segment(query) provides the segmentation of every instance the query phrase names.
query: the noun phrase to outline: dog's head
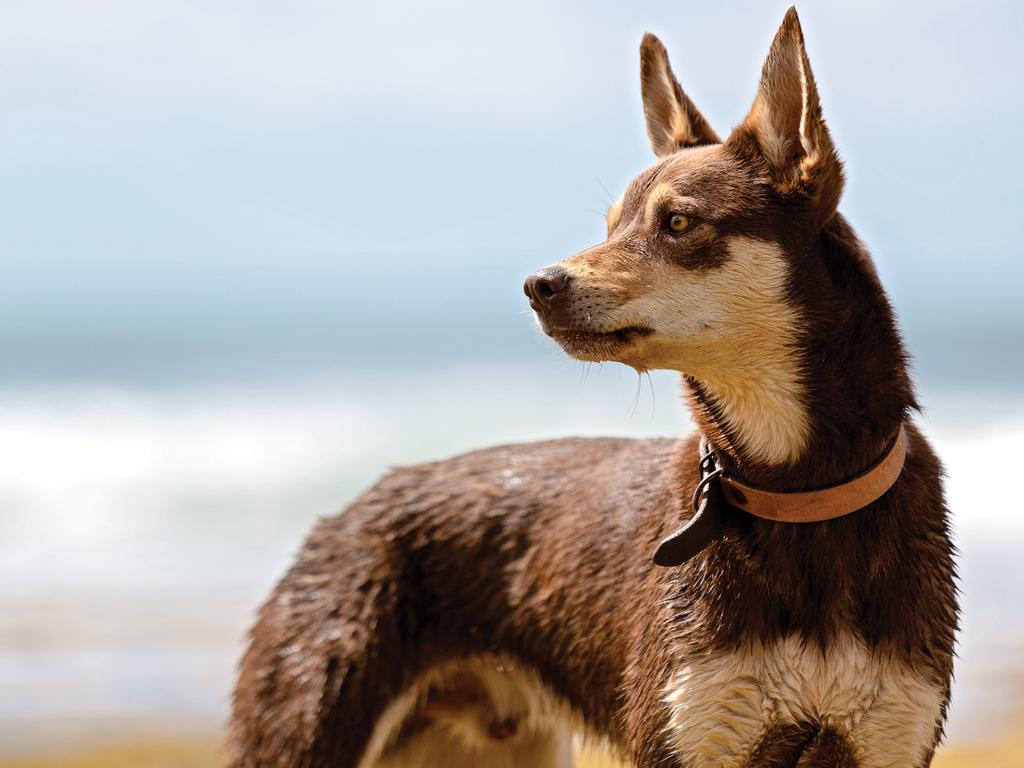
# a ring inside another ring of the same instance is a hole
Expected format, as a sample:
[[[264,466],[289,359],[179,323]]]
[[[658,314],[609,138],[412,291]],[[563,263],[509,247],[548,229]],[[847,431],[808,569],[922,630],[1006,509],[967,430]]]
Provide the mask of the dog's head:
[[[796,11],[790,8],[772,44],[753,105],[745,119],[723,143],[676,81],[661,41],[648,34],[641,45],[641,85],[648,133],[658,161],[634,179],[607,214],[608,233],[605,242],[530,275],[524,288],[542,328],[572,356],[587,361],[618,361],[639,369],[675,369],[709,382],[733,379],[759,367],[768,372],[794,350],[800,314],[791,294],[795,263],[806,255],[837,207],[843,183],[842,169],[823,118]]]

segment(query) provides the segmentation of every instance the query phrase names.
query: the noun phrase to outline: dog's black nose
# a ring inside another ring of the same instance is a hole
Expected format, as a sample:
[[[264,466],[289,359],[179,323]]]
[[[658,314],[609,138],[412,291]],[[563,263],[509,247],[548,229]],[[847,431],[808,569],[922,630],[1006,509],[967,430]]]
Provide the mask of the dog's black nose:
[[[524,292],[530,300],[531,307],[535,310],[549,309],[559,295],[564,293],[570,284],[571,278],[565,270],[559,267],[547,267],[536,272],[528,277],[524,284]]]

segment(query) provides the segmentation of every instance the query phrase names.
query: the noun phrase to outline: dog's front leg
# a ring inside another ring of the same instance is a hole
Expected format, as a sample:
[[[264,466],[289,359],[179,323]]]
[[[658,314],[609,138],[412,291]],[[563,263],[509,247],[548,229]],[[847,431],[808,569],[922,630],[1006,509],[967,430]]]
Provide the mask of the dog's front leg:
[[[746,761],[744,768],[857,768],[858,764],[847,739],[828,725],[805,722],[798,724],[782,724],[773,726],[766,731]]]
[[[823,725],[815,736],[810,740],[796,764],[796,768],[858,768],[858,763],[849,740],[835,729],[827,725]]]
[[[745,763],[743,768],[793,768],[798,765],[803,766],[801,759],[806,749],[818,736],[820,729],[815,723],[802,723],[800,724],[781,724],[770,727],[761,738]]]

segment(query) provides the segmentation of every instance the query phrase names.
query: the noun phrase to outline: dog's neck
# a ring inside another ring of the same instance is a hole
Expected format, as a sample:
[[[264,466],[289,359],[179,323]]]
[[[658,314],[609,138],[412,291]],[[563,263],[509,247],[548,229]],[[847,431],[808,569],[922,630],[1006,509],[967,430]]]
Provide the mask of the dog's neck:
[[[749,483],[770,490],[804,490],[840,484],[870,467],[884,452],[910,410],[917,407],[906,366],[905,354],[890,305],[866,252],[845,220],[838,213],[826,226],[812,251],[794,267],[793,284],[801,289],[792,296],[802,317],[801,339],[793,341],[797,348],[798,383],[758,379],[755,374],[746,375],[741,390],[683,376],[695,422],[711,443],[726,468]],[[788,459],[772,460],[749,439],[751,434],[776,436],[780,441],[799,440]]]

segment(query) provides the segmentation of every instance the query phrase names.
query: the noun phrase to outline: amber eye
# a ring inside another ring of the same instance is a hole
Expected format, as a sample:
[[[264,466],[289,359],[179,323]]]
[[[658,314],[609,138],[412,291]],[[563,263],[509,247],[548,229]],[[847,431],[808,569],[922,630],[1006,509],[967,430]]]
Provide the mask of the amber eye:
[[[689,218],[680,213],[671,213],[666,220],[666,225],[669,230],[674,233],[681,233],[689,226],[690,222]]]

